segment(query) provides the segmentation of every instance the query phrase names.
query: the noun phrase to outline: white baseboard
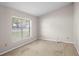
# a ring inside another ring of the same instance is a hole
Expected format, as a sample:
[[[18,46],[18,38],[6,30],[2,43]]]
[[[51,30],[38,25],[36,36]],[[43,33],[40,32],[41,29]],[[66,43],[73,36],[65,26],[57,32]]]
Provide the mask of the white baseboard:
[[[59,40],[51,38],[43,38],[39,37],[39,39],[45,40],[52,41],[60,42],[69,43],[73,44],[73,42],[64,40]]]
[[[79,56],[79,48],[75,43],[74,45],[78,53]]]
[[[13,47],[4,51],[0,53],[0,55],[2,55],[15,49],[20,47],[24,45],[32,42],[36,40],[38,39],[35,39],[31,40],[33,39],[30,40],[26,42]]]

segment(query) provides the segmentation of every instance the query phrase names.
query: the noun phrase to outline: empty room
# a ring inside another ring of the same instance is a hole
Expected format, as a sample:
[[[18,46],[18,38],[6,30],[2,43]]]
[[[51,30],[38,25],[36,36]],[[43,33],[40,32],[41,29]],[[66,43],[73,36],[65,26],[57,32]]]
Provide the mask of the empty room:
[[[0,2],[0,55],[3,56],[78,56],[79,54],[79,19],[79,2]]]

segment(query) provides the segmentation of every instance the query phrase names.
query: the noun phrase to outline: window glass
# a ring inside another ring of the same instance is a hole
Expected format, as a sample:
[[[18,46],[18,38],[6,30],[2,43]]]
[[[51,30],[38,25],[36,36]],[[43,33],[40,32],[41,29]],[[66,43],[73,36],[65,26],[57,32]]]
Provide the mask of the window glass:
[[[24,39],[27,39],[25,38],[30,37],[30,19],[17,17],[12,17],[12,39],[14,42],[17,41]]]

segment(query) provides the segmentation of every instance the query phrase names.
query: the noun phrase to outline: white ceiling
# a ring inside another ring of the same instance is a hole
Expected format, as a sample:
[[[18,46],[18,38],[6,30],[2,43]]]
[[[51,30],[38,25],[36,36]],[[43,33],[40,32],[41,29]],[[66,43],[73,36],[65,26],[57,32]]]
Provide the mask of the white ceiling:
[[[40,16],[45,14],[51,11],[53,11],[67,5],[71,3],[69,2],[0,2],[0,5],[2,5],[12,8],[25,12],[31,14],[35,16]]]

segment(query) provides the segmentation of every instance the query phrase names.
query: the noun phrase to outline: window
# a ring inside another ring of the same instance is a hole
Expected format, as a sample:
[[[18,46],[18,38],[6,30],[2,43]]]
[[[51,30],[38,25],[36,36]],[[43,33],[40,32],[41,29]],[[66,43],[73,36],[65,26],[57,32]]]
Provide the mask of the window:
[[[30,19],[28,18],[22,18],[13,16],[12,19],[12,37],[13,41],[18,41],[23,39],[27,39],[25,38],[30,37]]]

